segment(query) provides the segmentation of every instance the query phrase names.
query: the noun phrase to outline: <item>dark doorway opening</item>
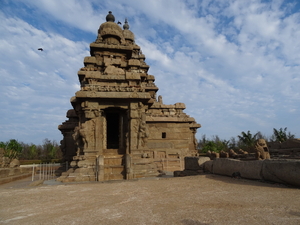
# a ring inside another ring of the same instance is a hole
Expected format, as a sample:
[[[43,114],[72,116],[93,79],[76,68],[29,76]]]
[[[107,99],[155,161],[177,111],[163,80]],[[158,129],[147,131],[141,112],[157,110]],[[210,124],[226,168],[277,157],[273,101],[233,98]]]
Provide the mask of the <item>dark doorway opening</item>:
[[[107,149],[118,149],[119,147],[119,113],[111,112],[106,114],[107,126]]]

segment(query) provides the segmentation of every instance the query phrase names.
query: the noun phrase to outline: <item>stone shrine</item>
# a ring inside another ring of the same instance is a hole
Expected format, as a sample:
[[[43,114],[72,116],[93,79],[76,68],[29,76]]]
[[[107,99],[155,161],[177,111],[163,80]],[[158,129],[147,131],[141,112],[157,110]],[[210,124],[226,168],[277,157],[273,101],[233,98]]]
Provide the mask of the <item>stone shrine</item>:
[[[161,96],[156,97],[157,87],[154,82],[156,77],[148,74],[149,67],[145,62],[145,57],[140,48],[135,42],[134,34],[130,31],[128,23],[126,19],[122,29],[115,21],[114,17],[110,11],[106,18],[106,22],[100,25],[96,41],[90,44],[90,56],[84,58],[84,67],[77,71],[81,88],[70,100],[73,108],[67,112],[68,120],[57,127],[63,134],[61,146],[65,161],[69,163],[70,169],[57,180],[66,181],[82,181],[131,179],[159,175],[161,171],[169,171],[182,170],[184,166],[184,157],[197,155],[195,134],[200,125],[194,119],[183,112],[185,106],[182,102],[171,105],[164,105]]]

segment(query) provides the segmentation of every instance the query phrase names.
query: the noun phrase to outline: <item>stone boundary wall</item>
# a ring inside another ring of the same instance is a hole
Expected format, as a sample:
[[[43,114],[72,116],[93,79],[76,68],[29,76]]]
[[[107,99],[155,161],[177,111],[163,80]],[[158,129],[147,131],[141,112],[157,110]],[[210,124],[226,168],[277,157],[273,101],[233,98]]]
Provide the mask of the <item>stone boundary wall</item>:
[[[217,158],[219,159],[212,160],[205,162],[204,167],[204,171],[209,172],[216,174],[229,176],[233,176],[233,173],[239,172],[240,176],[243,178],[260,180],[264,180],[274,182],[292,185],[300,187],[300,160],[286,159],[277,159],[261,160],[245,161],[233,159],[223,158]]]
[[[292,185],[300,187],[300,160],[290,159],[280,159],[258,160],[251,160],[247,161],[235,159],[225,158],[219,158],[212,160],[208,157],[185,157],[185,171],[175,171],[173,176],[181,176],[196,175],[201,174],[201,171],[208,172],[215,174],[229,176],[233,176],[233,174],[238,172],[240,177],[242,178],[258,180],[263,180],[285,184]]]
[[[0,184],[9,183],[9,182],[21,179],[28,177],[32,175],[32,167],[17,167],[15,168],[0,168]]]
[[[300,139],[291,139],[281,143],[279,142],[268,142],[267,144],[270,150],[270,152],[271,156],[275,157],[280,156],[284,156],[282,155],[293,157],[297,157],[297,160],[300,156]]]

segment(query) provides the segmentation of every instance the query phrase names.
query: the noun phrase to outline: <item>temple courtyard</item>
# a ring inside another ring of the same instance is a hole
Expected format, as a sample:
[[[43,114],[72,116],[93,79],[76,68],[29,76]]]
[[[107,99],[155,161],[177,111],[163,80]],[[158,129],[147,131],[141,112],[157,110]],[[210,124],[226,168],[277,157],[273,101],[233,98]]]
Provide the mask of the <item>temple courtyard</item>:
[[[48,181],[39,186],[30,186],[31,182],[30,178],[0,185],[0,224],[106,224],[176,224],[185,225],[228,224],[300,224],[300,189],[279,184],[243,179],[237,179],[229,177],[210,174],[197,175],[199,176],[181,177],[172,177],[152,178],[133,180],[81,183],[60,183],[53,181]]]

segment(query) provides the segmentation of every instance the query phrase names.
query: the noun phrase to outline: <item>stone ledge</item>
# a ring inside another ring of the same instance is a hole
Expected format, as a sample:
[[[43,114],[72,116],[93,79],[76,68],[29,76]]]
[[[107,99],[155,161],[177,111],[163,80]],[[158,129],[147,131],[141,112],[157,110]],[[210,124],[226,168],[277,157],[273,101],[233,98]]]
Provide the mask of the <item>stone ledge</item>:
[[[21,174],[30,173],[32,172],[32,167],[15,167],[13,168],[0,168],[0,179],[9,177],[14,176],[23,175]]]
[[[262,168],[264,160],[243,161],[235,159],[218,158],[220,159],[213,160],[212,173],[217,174],[225,175],[227,176],[231,176],[235,172],[239,172],[243,178],[260,180],[263,179],[261,175]]]
[[[281,183],[285,183],[297,186],[300,186],[300,160],[284,159],[280,159],[276,160],[265,160],[262,167],[262,176],[264,180],[266,180]]]
[[[234,172],[239,172],[242,178],[262,180],[292,185],[300,187],[300,160],[282,159],[258,160],[248,161],[244,161],[232,159],[218,158],[218,159],[207,161],[204,166],[204,171],[213,173],[221,175],[232,176]]]
[[[0,179],[0,185],[3,184],[18,180],[32,176],[32,173],[23,173],[25,174],[21,174],[13,176],[12,176],[1,178]]]
[[[186,157],[184,158],[185,166],[185,170],[203,170],[204,164],[208,161],[210,161],[210,158],[208,157]]]

